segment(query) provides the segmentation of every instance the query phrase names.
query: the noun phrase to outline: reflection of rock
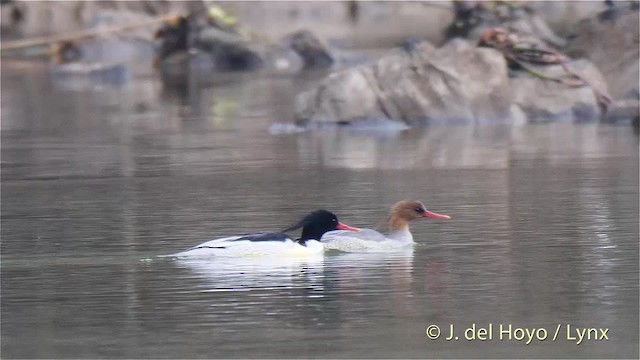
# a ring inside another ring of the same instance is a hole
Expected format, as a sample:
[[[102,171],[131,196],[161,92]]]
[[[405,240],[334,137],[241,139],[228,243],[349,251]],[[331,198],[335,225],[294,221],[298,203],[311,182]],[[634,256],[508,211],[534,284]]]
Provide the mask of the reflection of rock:
[[[112,86],[116,87],[121,86],[129,82],[132,77],[131,70],[127,67],[120,64],[112,64],[94,63],[90,64],[80,63],[70,63],[68,64],[58,65],[48,68],[49,76],[53,83],[69,89],[79,89],[90,88],[100,86]]]
[[[343,129],[324,129],[320,131],[311,131],[294,136],[298,153],[295,161],[301,164],[320,164],[327,169],[350,169],[355,171],[390,170],[400,173],[407,170],[427,172],[438,169],[482,169],[505,170],[512,166],[514,161],[543,157],[554,163],[566,164],[576,160],[595,159],[628,154],[637,138],[628,136],[626,127],[613,126],[603,127],[596,123],[579,126],[563,122],[558,123],[484,126],[430,126],[398,132],[395,136],[377,137],[371,134]],[[354,226],[362,226],[355,221]]]
[[[558,120],[581,121],[598,121],[602,115],[602,111],[598,104],[598,99],[590,86],[571,87],[566,84],[536,77],[524,72],[517,71],[511,81],[514,103],[520,107],[530,121],[554,121]],[[605,94],[607,90],[606,83],[597,69],[589,62],[584,59],[566,64],[572,71],[579,74],[595,87]],[[539,72],[554,78],[564,78],[567,74],[561,65],[541,66]],[[533,64],[528,67],[533,68]]]
[[[509,148],[509,130],[508,126],[456,127],[434,126],[399,132],[392,136],[381,137],[366,132],[337,129],[333,131],[310,132],[297,137],[297,147],[301,149],[300,162],[305,163],[321,163],[330,168],[344,168],[358,170],[383,169],[388,170],[425,169],[508,169],[510,159]]]
[[[349,123],[360,120],[383,119],[398,120],[409,124],[447,120],[468,123],[502,120],[510,117],[510,91],[505,60],[500,54],[491,50],[468,47],[445,47],[437,49],[427,43],[421,43],[410,54],[398,49],[369,66],[363,66],[332,74],[317,87],[298,96],[296,106],[297,121],[301,124],[331,122]]]
[[[192,52],[178,52],[170,55],[159,62],[158,66],[162,78],[169,80],[186,78],[191,71],[201,73],[214,71],[214,64],[210,56],[199,51],[194,51]]]

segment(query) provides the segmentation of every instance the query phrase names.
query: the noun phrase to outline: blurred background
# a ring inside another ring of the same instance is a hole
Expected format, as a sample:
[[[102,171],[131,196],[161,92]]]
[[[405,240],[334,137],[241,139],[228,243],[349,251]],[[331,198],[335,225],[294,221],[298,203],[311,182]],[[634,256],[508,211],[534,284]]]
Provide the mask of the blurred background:
[[[634,1],[546,2],[479,1],[315,2],[123,1],[1,1],[1,229],[1,351],[5,358],[192,358],[309,357],[466,358],[471,357],[638,358],[638,206],[638,58],[638,3]],[[411,225],[416,244],[412,251],[389,254],[328,253],[319,259],[267,262],[244,260],[179,261],[160,257],[227,234],[282,230],[310,211],[325,207],[349,225],[375,228],[393,203],[407,197],[422,200],[431,211],[451,215],[451,222],[421,221]],[[609,341],[575,342],[459,341],[430,340],[424,335],[428,324],[465,329],[473,323],[554,329],[560,323],[578,327],[609,327]]]

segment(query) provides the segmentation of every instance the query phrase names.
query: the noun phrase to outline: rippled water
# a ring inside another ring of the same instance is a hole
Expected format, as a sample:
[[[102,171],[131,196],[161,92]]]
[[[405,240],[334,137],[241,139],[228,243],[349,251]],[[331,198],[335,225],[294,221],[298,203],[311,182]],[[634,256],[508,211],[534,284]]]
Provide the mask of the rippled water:
[[[270,135],[270,124],[291,120],[293,94],[314,79],[231,77],[205,88],[189,87],[167,92],[152,78],[142,78],[122,86],[89,86],[81,80],[50,78],[42,67],[26,63],[3,63],[2,72],[1,315],[2,355],[6,358],[89,358],[404,357],[638,357],[638,138],[629,128],[592,124],[544,124],[521,126],[437,126],[389,132],[336,130]],[[342,221],[355,226],[375,227],[393,202],[408,197],[422,199],[431,210],[453,216],[453,221],[418,221],[412,228],[417,244],[412,252],[391,254],[327,254],[323,257],[301,260],[179,261],[155,257],[179,251],[213,237],[240,232],[283,229],[310,210],[324,207],[337,213]],[[498,325],[545,329],[549,334],[545,341],[498,340]],[[586,341],[579,345],[566,339],[566,323],[573,327],[608,328],[608,341]],[[492,341],[465,341],[463,331],[474,323],[479,327],[494,326]],[[424,332],[432,323],[441,326],[441,339],[431,341]],[[459,341],[445,341],[450,324],[454,324]],[[551,339],[558,323],[564,326],[556,342]]]

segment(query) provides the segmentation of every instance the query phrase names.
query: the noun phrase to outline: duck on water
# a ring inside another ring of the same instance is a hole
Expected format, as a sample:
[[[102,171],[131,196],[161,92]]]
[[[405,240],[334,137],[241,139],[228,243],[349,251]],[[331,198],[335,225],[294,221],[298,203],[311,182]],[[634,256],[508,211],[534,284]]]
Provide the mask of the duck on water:
[[[410,230],[410,222],[414,220],[423,218],[442,219],[450,220],[451,216],[438,214],[427,210],[422,202],[415,200],[408,199],[399,202],[392,206],[386,227],[388,231],[384,234],[371,229],[363,229],[357,233],[342,231],[336,231],[325,234],[321,240],[326,250],[332,249],[349,252],[383,251],[403,248],[414,244],[413,236]]]
[[[296,224],[280,232],[262,232],[230,236],[208,241],[184,251],[169,255],[169,257],[188,258],[199,258],[217,256],[237,257],[248,256],[304,256],[324,253],[324,248],[320,240],[325,234],[332,231],[341,230],[345,232],[352,232],[361,230],[340,222],[335,214],[325,210],[318,210],[309,214]],[[302,228],[301,238],[295,240],[284,233]]]

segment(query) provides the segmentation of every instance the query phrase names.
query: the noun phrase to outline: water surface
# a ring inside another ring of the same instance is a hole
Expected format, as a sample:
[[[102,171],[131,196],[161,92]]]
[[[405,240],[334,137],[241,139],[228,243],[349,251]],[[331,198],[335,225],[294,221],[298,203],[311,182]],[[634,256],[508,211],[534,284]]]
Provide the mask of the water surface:
[[[269,125],[291,120],[293,95],[314,79],[305,78],[237,76],[209,86],[166,90],[151,76],[122,85],[93,85],[80,81],[52,79],[44,68],[30,63],[3,63],[2,71],[1,314],[2,355],[7,358],[174,358],[321,357],[325,358],[534,357],[638,357],[638,138],[629,127],[592,124],[543,124],[519,126],[436,126],[391,132],[352,131],[348,128],[272,136]],[[314,208],[328,208],[350,225],[375,228],[392,203],[408,197],[421,199],[432,211],[452,215],[453,221],[417,221],[412,228],[417,243],[414,250],[395,254],[358,254],[328,253],[323,257],[297,260],[181,261],[159,258],[217,236],[250,231],[283,229]],[[550,338],[542,341],[493,341],[466,341],[461,333],[473,323],[547,329]],[[607,341],[550,340],[557,326],[609,328]],[[429,340],[424,332],[430,324],[439,324],[445,337],[450,323],[460,332],[460,341]]]

